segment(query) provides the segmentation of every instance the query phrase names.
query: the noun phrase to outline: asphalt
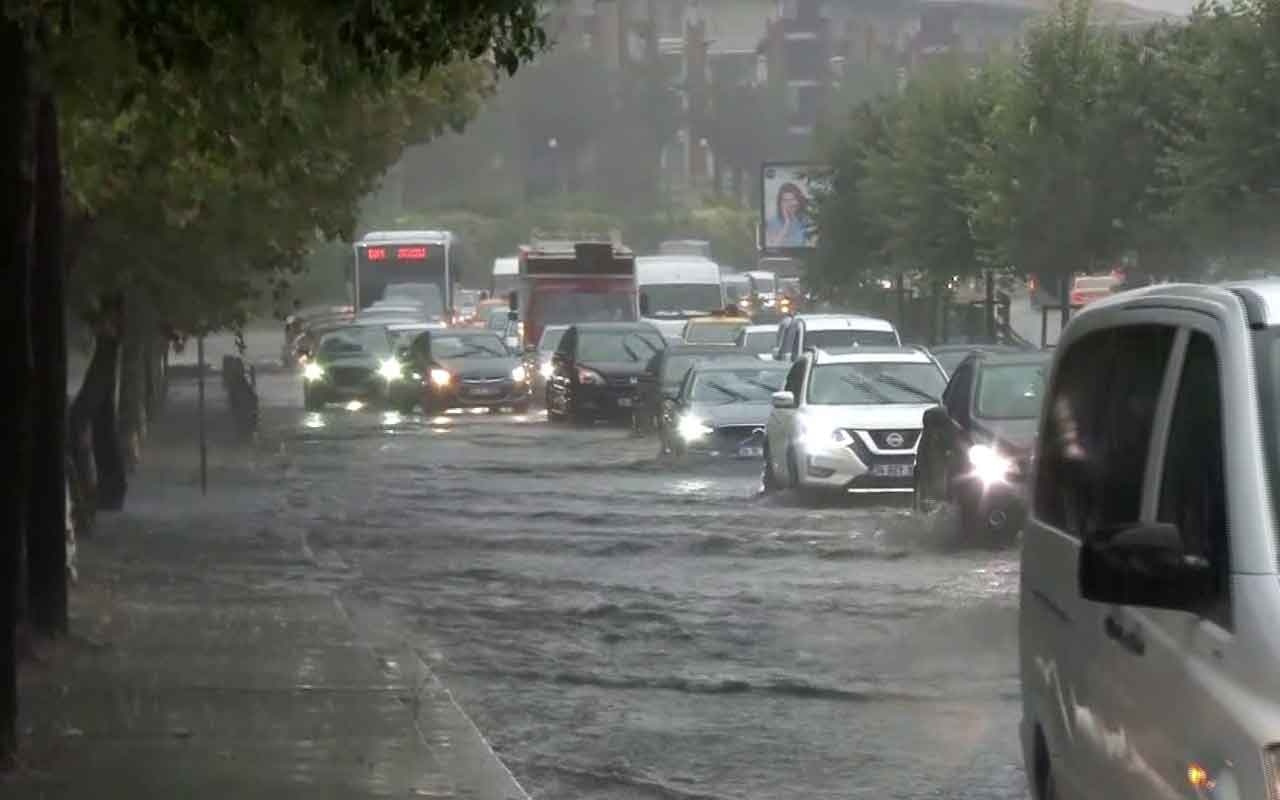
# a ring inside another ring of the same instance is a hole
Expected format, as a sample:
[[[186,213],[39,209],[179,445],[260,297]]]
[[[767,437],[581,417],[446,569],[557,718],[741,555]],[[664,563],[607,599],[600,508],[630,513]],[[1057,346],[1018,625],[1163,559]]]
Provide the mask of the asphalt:
[[[194,383],[173,384],[165,411],[153,427],[124,512],[100,517],[94,533],[79,544],[80,581],[71,592],[72,637],[41,650],[21,671],[21,761],[17,770],[0,777],[0,796],[7,798],[341,798],[404,797],[517,800],[528,798],[453,697],[409,645],[405,634],[378,610],[339,596],[335,566],[315,557],[303,532],[273,525],[288,505],[287,492],[270,490],[280,477],[271,453],[236,440],[218,381],[208,391],[209,494],[200,492]]]

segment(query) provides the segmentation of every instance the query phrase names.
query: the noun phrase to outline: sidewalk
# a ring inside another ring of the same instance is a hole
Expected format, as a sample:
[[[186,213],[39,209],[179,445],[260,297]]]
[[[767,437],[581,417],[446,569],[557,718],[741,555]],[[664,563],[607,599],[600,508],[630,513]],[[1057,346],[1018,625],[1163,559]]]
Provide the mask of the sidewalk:
[[[171,387],[166,414],[153,428],[141,468],[131,479],[128,512],[101,517],[94,536],[79,543],[81,582],[72,592],[72,638],[22,670],[22,764],[16,773],[0,777],[0,796],[7,798],[342,798],[397,797],[528,800],[487,743],[391,622],[376,609],[352,606],[338,595],[345,581],[340,569],[316,564],[302,537],[289,531],[287,499],[278,465],[267,455],[236,447],[220,385],[210,392],[210,491],[202,498],[198,485],[193,385],[183,382]]]

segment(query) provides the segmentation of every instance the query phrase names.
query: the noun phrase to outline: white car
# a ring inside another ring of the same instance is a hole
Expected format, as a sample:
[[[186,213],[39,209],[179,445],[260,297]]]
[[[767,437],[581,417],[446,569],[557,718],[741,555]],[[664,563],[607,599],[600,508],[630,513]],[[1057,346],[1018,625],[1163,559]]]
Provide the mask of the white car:
[[[1280,431],[1280,280],[1220,285],[1164,285],[1128,291],[1091,302],[1070,321],[1057,346],[1040,421],[1030,512],[1021,547],[1019,634],[1023,713],[1021,730],[1026,769],[1036,799],[1192,798],[1277,800],[1280,793]]]
[[[842,490],[854,493],[911,493],[915,455],[925,411],[938,403],[948,379],[933,357],[916,348],[866,348],[854,353],[831,354],[821,350],[806,353],[790,367],[783,391],[773,394],[773,408],[766,429],[764,479],[766,489],[799,488]]]

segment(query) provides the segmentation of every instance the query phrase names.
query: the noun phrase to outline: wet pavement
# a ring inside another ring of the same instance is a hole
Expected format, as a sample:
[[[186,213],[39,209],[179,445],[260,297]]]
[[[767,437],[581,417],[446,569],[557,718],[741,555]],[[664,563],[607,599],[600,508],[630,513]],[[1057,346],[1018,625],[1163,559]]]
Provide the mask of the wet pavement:
[[[796,497],[760,497],[757,466],[673,464],[657,459],[657,443],[615,428],[550,426],[540,414],[452,414],[429,419],[364,410],[304,413],[298,387],[285,376],[263,380],[265,440],[280,460],[288,510],[279,525],[295,526],[316,560],[342,582],[342,597],[389,614],[453,691],[522,784],[535,798],[662,798],[1025,798],[1017,739],[1016,552],[969,549],[954,541],[946,518],[920,519],[901,506],[801,503]]]

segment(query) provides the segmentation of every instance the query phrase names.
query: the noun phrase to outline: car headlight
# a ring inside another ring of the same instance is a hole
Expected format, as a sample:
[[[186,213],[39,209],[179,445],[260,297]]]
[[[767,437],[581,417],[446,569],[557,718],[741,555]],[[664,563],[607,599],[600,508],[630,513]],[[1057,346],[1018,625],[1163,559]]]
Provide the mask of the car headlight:
[[[1005,482],[1014,470],[1014,462],[989,445],[980,444],[971,446],[968,452],[968,457],[974,475],[986,486]]]
[[[523,365],[517,365],[511,372],[511,378],[516,383],[522,383],[526,381],[527,377],[527,371]]]
[[[677,422],[677,432],[684,441],[691,442],[704,438],[712,433],[713,429],[706,424],[704,420],[693,415],[686,414],[681,416]]]
[[[447,387],[452,382],[453,376],[448,370],[437,368],[430,370],[430,376],[432,384],[438,387]]]
[[[403,366],[396,358],[391,358],[382,360],[377,371],[385,380],[392,381],[400,379],[403,374]]]
[[[806,450],[817,450],[848,447],[853,441],[852,436],[844,429],[818,425],[811,426],[807,425],[802,428],[801,438]]]
[[[312,361],[304,363],[302,372],[304,380],[313,382],[324,378],[324,369],[317,363]]]
[[[548,380],[552,377],[554,370],[552,363],[549,361],[545,361],[540,365],[539,370],[540,374],[543,379]]]

